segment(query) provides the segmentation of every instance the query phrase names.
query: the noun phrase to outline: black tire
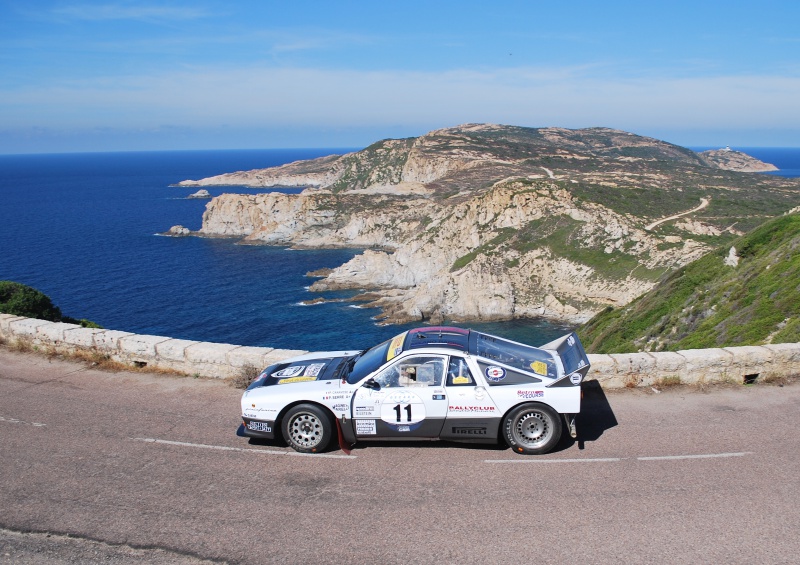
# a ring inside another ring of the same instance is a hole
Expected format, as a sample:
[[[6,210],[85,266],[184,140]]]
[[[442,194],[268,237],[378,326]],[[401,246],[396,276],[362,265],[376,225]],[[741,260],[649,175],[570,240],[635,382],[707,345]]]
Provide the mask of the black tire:
[[[282,425],[283,437],[290,447],[301,453],[315,453],[322,452],[328,445],[333,435],[333,423],[329,415],[324,409],[312,404],[300,404],[290,409],[283,418]]]
[[[522,404],[514,409],[505,417],[503,424],[503,432],[506,442],[515,452],[528,455],[546,453],[552,450],[560,440],[563,426],[560,415],[547,405],[536,403]]]

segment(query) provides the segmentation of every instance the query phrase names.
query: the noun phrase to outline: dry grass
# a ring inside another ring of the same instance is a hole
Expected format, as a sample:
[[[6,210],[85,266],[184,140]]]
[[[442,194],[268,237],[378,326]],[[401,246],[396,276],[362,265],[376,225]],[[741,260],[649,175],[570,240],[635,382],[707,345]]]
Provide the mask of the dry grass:
[[[236,388],[245,389],[260,375],[261,369],[252,365],[248,364],[243,366],[237,374],[231,377],[226,378],[225,381],[230,385]]]
[[[93,368],[110,372],[136,372],[151,373],[183,377],[188,376],[186,373],[173,369],[150,366],[145,363],[128,363],[112,359],[110,355],[102,353],[92,349],[77,349],[69,351],[61,351],[52,346],[35,344],[30,337],[18,337],[13,340],[5,339],[0,340],[0,345],[12,351],[22,353],[32,353],[44,355],[50,359],[57,358],[85,363]]]
[[[678,386],[682,384],[680,376],[676,375],[664,377],[658,380],[656,386],[662,389],[667,388]]]

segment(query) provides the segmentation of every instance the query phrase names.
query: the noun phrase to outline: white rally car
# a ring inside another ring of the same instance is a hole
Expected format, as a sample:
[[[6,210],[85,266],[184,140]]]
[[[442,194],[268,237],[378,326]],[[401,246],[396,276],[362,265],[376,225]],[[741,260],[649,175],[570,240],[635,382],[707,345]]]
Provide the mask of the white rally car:
[[[517,453],[538,454],[549,452],[559,442],[564,424],[575,438],[575,417],[581,406],[581,383],[589,369],[589,361],[576,334],[571,333],[538,348],[475,331],[451,327],[432,327],[409,330],[364,352],[349,351],[307,354],[267,367],[242,395],[243,436],[272,439],[280,432],[290,446],[301,453],[322,452],[336,435],[343,450],[347,451],[353,443],[373,439],[439,439],[494,443],[504,439]]]

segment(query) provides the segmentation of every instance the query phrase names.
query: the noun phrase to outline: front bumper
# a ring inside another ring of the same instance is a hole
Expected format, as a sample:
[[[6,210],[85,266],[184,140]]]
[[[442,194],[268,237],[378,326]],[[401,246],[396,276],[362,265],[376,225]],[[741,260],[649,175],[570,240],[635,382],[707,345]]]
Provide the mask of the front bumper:
[[[261,420],[253,418],[243,417],[243,432],[246,437],[273,439],[275,438],[275,421]]]

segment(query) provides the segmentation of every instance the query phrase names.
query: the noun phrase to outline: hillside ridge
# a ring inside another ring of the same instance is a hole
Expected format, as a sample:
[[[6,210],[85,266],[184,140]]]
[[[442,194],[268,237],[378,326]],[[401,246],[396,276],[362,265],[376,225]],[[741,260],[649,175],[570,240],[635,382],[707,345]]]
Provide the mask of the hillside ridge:
[[[498,320],[539,316],[582,323],[607,306],[622,306],[649,289],[662,276],[800,203],[800,182],[795,179],[726,170],[709,157],[663,141],[609,128],[566,129],[469,124],[437,130],[416,138],[382,140],[358,152],[185,182],[181,185],[307,186],[300,195],[269,192],[254,195],[224,194],[208,202],[199,235],[236,237],[245,242],[296,247],[362,247],[366,251],[320,277],[310,290],[353,289],[367,305],[381,308],[383,321]]]

